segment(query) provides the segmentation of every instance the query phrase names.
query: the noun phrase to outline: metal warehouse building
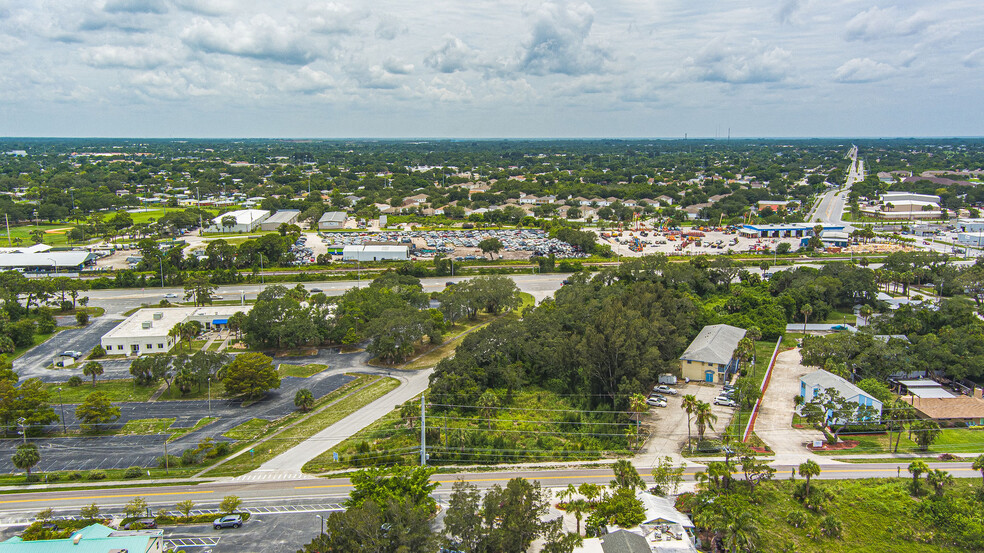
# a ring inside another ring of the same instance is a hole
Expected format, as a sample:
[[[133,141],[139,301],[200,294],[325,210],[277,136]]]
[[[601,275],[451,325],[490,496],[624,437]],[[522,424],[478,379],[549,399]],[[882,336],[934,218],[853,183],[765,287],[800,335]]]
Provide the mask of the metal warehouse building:
[[[409,248],[406,246],[392,246],[380,245],[368,246],[352,245],[343,247],[343,261],[374,261],[395,260],[404,261],[409,260]]]
[[[260,223],[260,229],[264,231],[276,231],[281,224],[289,224],[287,225],[297,224],[298,218],[300,214],[300,210],[280,210]]]

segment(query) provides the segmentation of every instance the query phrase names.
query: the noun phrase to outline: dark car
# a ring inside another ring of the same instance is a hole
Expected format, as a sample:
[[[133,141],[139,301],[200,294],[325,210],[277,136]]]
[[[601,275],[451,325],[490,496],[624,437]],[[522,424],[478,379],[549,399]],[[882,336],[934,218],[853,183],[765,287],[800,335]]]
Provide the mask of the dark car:
[[[311,294],[323,293],[323,290],[319,288],[312,288],[310,291]]]
[[[157,529],[157,524],[155,520],[151,518],[143,518],[132,521],[124,526],[124,530]]]
[[[237,514],[235,515],[227,515],[214,520],[213,525],[214,529],[227,528],[231,527],[234,528],[239,528],[242,524],[242,517]]]

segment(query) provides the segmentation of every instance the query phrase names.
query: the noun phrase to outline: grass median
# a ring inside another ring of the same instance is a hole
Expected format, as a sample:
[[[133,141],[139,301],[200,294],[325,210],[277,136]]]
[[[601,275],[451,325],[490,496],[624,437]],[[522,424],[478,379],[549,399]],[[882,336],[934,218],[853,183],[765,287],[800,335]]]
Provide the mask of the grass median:
[[[281,423],[269,426],[267,433],[270,437],[253,446],[254,453],[245,452],[208,471],[206,476],[236,476],[252,471],[267,461],[289,450],[320,431],[328,427],[398,387],[399,381],[393,378],[368,376],[363,378],[374,379],[369,382],[361,381],[364,387],[350,386],[345,391],[337,390],[328,396],[338,393],[331,399],[321,402],[327,407],[298,420],[292,425]],[[230,432],[241,432],[245,430],[237,427]],[[256,425],[252,420],[247,424]]]

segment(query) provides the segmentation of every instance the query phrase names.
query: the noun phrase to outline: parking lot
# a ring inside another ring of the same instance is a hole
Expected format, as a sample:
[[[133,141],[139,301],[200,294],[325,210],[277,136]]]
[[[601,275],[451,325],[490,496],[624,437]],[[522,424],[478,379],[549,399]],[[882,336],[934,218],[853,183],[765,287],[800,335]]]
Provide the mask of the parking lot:
[[[730,422],[735,410],[729,407],[714,405],[714,400],[722,390],[721,386],[695,382],[686,384],[682,383],[671,387],[677,391],[676,395],[663,394],[667,403],[667,407],[650,407],[651,418],[647,421],[651,437],[644,447],[644,451],[636,457],[636,463],[645,466],[655,466],[662,457],[669,456],[678,464],[683,458],[680,453],[688,437],[687,413],[682,407],[682,397],[691,393],[700,401],[711,404],[713,413],[719,417],[712,430],[708,429],[704,437],[716,437]],[[696,426],[691,420],[690,433],[693,438],[697,437]]]
[[[359,245],[383,243],[395,243],[410,246],[416,257],[428,257],[438,254],[453,256],[459,260],[481,259],[483,255],[478,245],[483,240],[490,238],[497,238],[503,243],[503,250],[499,254],[506,259],[526,259],[533,255],[548,255],[552,253],[558,258],[568,258],[587,257],[584,253],[564,242],[550,237],[546,232],[538,229],[482,229],[478,230],[446,231],[412,231],[350,232],[326,233],[320,234],[322,242],[332,249],[337,249],[349,245]]]
[[[662,253],[666,255],[717,255],[730,253],[774,251],[782,243],[789,243],[793,252],[799,248],[801,238],[745,238],[732,231],[703,230],[703,231],[685,229],[681,232],[663,232],[654,230],[632,231],[598,231],[601,243],[611,246],[613,251],[619,255],[632,257]]]

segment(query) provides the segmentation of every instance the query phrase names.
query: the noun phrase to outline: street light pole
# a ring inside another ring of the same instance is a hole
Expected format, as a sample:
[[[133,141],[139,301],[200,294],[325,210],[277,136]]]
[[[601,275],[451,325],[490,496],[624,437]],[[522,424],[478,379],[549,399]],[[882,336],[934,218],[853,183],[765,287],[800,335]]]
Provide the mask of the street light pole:
[[[207,380],[208,384],[208,417],[212,418],[211,417],[211,413],[210,392],[210,387],[211,377],[209,376]]]
[[[323,516],[319,514],[315,516],[320,519],[321,533],[322,537],[325,533],[326,517]]]
[[[57,388],[59,396],[59,403],[61,412],[61,416],[63,425],[63,433],[67,433],[67,429],[65,419],[64,409],[64,405],[62,399],[62,387]]]

